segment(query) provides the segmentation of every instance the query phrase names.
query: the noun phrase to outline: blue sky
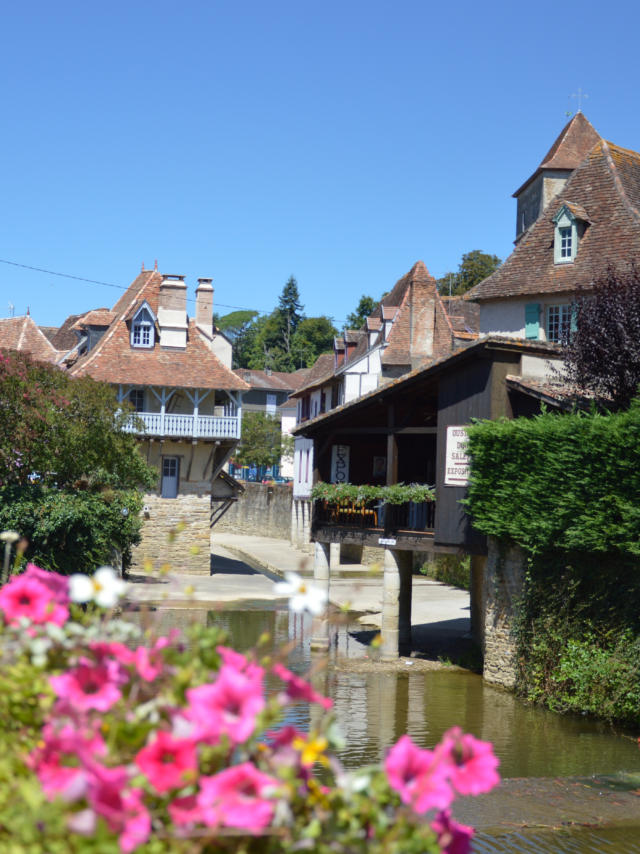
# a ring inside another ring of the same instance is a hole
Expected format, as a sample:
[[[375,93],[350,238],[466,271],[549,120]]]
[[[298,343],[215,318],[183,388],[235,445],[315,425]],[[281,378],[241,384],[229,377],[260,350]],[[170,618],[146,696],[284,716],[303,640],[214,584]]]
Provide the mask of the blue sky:
[[[640,149],[636,54],[640,6],[622,2],[613,7],[588,0],[577,7],[544,1],[536,4],[395,2],[222,2],[113,0],[109,3],[23,1],[3,8],[2,73],[4,103],[1,259],[123,286],[157,259],[160,272],[186,274],[192,297],[196,276],[213,276],[216,308],[223,314],[238,306],[270,311],[290,274],[296,275],[307,315],[330,314],[339,325],[364,293],[379,297],[420,258],[435,276],[457,268],[462,253],[477,248],[506,258],[512,247],[515,224],[514,190],[532,173],[576,106],[578,87],[588,94],[582,109],[602,136],[628,148]],[[0,263],[0,316],[30,311],[37,323],[57,325],[70,313],[113,304],[122,291]]]

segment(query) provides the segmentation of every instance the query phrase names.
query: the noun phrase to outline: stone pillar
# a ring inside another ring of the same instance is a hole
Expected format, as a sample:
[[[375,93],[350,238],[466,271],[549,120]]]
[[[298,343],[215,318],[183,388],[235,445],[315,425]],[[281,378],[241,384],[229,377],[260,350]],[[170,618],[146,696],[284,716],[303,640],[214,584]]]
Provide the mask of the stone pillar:
[[[500,543],[492,537],[488,537],[488,552],[483,581],[483,616],[484,628],[483,651],[484,660],[483,675],[485,681],[501,685],[506,688],[513,688],[516,682],[517,668],[517,638],[514,630],[520,611],[524,588],[526,565],[525,553],[517,546],[512,547]]]
[[[385,549],[384,560],[383,593],[381,633],[382,637],[381,654],[382,660],[394,660],[401,654],[409,653],[411,646],[411,609],[412,575],[411,568],[412,552]]]
[[[330,544],[316,541],[315,546],[314,575],[314,584],[326,591],[328,601],[330,586]],[[324,614],[313,618],[311,638],[311,650],[329,650],[329,631],[328,606]]]
[[[340,543],[330,543],[330,557],[329,562],[330,568],[338,569],[340,565]]]

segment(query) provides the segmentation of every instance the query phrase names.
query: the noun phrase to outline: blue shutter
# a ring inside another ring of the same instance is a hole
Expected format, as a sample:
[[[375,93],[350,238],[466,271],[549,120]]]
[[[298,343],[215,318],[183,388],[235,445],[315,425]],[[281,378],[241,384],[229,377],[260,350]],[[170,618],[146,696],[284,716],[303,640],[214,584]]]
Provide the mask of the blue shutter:
[[[528,339],[539,339],[539,333],[540,325],[539,323],[540,307],[539,303],[533,303],[525,305],[525,337]]]
[[[573,336],[577,332],[578,320],[578,310],[576,305],[572,303],[570,310],[570,335]]]

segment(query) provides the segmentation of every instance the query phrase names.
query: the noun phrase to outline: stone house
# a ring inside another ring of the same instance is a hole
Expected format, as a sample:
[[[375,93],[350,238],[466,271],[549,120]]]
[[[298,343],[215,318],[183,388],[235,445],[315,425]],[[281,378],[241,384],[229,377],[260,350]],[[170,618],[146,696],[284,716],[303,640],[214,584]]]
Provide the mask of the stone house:
[[[633,259],[640,259],[640,154],[620,147],[601,138],[580,111],[566,125],[537,169],[513,195],[518,200],[515,250],[494,273],[465,294],[465,300],[477,302],[480,311],[479,330],[484,335],[505,335],[533,341],[559,342],[571,325],[571,303],[578,290],[588,288],[609,263],[626,268]]]
[[[157,490],[145,496],[143,540],[134,555],[133,565],[170,563],[175,569],[209,574],[212,503],[217,517],[237,497],[238,485],[221,471],[240,439],[243,393],[249,386],[231,370],[231,344],[213,325],[213,289],[210,278],[197,280],[195,319],[187,315],[187,288],[184,277],[143,270],[112,308],[92,310],[78,317],[71,325],[77,341],[63,360],[73,377],[86,375],[113,385],[122,404],[128,403],[134,411],[129,429],[139,435],[141,452],[158,473]],[[185,524],[188,532],[170,548],[168,534]]]

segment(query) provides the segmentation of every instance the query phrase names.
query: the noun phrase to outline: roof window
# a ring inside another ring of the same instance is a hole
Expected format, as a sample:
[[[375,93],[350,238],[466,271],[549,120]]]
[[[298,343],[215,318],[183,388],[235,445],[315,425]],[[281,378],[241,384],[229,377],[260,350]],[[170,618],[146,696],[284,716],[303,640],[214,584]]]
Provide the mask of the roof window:
[[[130,342],[132,347],[150,349],[154,347],[155,341],[155,328],[154,319],[151,312],[147,306],[142,306],[134,316],[132,321]]]

